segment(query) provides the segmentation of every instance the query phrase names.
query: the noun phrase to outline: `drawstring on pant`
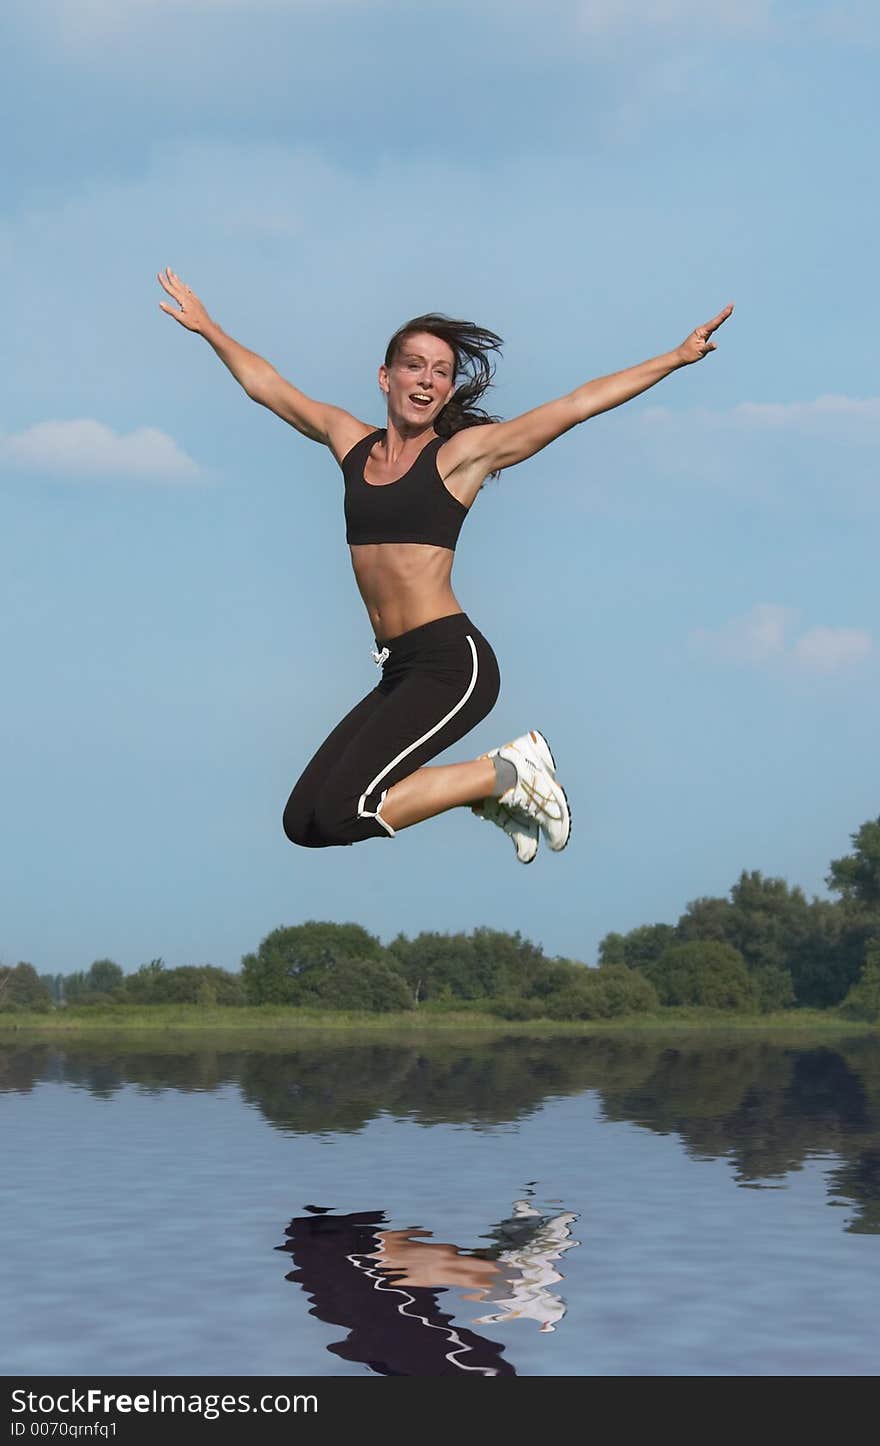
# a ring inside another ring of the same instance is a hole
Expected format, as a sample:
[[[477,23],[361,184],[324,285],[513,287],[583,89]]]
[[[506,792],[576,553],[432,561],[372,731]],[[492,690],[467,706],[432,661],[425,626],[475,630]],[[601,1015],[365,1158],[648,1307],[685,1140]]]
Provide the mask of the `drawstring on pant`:
[[[390,655],[390,650],[387,646],[383,646],[381,652],[375,649],[371,650],[373,660],[377,667],[381,667]]]

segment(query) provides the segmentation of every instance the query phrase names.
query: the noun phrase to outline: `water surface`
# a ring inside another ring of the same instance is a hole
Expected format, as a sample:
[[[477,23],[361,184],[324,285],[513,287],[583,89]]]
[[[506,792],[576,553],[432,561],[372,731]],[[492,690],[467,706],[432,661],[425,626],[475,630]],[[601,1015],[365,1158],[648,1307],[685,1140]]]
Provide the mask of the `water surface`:
[[[59,1044],[0,1042],[0,1127],[4,1145],[5,1284],[18,1309],[0,1328],[6,1374],[313,1375],[875,1374],[880,1268],[880,1040],[865,1036],[829,1045],[685,1036],[674,1044],[640,1036],[408,1040],[314,1036],[270,1044],[112,1043],[97,1036]]]

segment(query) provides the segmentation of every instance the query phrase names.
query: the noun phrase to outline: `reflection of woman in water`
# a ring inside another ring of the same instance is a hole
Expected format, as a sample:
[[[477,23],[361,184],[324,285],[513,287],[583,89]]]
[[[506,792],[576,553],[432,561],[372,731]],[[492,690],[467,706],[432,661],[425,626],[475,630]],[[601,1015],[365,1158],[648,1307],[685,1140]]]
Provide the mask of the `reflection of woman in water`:
[[[480,1317],[477,1323],[498,1323],[517,1315],[533,1317],[547,1330],[564,1314],[564,1304],[545,1289],[548,1282],[562,1278],[547,1263],[575,1243],[567,1234],[573,1214],[549,1217],[518,1200],[512,1218],[491,1230],[492,1246],[467,1252],[449,1244],[424,1240],[429,1233],[420,1229],[388,1230],[381,1210],[337,1216],[312,1206],[306,1216],[294,1218],[286,1229],[287,1243],[277,1248],[292,1255],[296,1268],[285,1277],[302,1285],[313,1302],[310,1313],[329,1323],[349,1327],[348,1337],[328,1348],[344,1359],[363,1362],[381,1375],[431,1376],[472,1374],[487,1376],[516,1374],[514,1366],[503,1358],[503,1346],[453,1322],[453,1317],[440,1309],[439,1292],[452,1287],[467,1290],[463,1299],[497,1304],[500,1313]]]

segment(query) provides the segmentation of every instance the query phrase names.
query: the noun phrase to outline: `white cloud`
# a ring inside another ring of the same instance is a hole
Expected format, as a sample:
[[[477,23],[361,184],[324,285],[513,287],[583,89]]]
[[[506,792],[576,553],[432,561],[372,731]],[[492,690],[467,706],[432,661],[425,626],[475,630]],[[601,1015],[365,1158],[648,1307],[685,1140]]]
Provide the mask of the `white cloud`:
[[[15,434],[0,435],[0,466],[38,471],[52,475],[86,477],[120,477],[149,482],[192,482],[203,476],[202,470],[167,434],[155,428],[143,427],[126,434],[118,434],[105,424],[92,419],[77,419],[68,421],[46,420]]]
[[[758,604],[746,614],[729,622],[717,630],[696,630],[691,636],[692,640],[700,649],[716,659],[745,664],[759,664],[781,656],[785,650],[787,632],[796,620],[797,614],[794,609],[774,604]]]
[[[854,433],[856,429],[880,427],[880,397],[854,398],[845,395],[827,394],[809,401],[786,403],[739,403],[730,413],[733,424],[748,427],[779,428],[788,427],[804,431],[814,431],[818,428]]]
[[[870,633],[861,629],[835,628],[818,625],[802,635],[794,645],[793,655],[797,663],[809,671],[830,673],[849,666],[863,659],[871,653],[873,645]]]
[[[745,665],[776,665],[816,674],[827,674],[843,671],[867,657],[873,650],[873,639],[867,630],[815,625],[796,638],[791,637],[799,616],[797,610],[777,604],[762,603],[716,630],[697,629],[690,636],[690,643],[701,653],[716,661]]]
[[[684,424],[691,429],[694,425],[713,430],[735,429],[740,430],[789,428],[806,432],[817,431],[855,434],[880,427],[880,397],[855,398],[838,394],[826,394],[811,400],[786,403],[766,402],[742,402],[727,410],[698,408],[682,411],[660,406],[647,407],[642,415],[643,424],[650,427],[673,429]]]
[[[856,397],[840,394],[824,394],[811,399],[786,402],[744,401],[725,409],[648,406],[642,411],[634,430],[634,442],[644,450],[654,468],[675,479],[697,481],[702,487],[713,485],[735,493],[741,499],[809,509],[814,517],[819,510],[875,512],[880,502],[877,459],[880,440],[880,396]]]

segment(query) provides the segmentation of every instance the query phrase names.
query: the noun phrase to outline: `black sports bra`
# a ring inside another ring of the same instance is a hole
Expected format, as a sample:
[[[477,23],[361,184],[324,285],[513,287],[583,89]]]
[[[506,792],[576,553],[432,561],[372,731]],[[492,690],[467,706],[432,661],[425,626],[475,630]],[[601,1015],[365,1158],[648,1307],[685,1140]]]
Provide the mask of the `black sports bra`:
[[[454,550],[461,527],[468,510],[446,487],[437,469],[436,455],[444,439],[438,437],[426,444],[408,471],[391,484],[370,484],[365,480],[364,469],[372,447],[385,434],[382,428],[364,437],[350,449],[341,462],[345,483],[346,540],[352,545],[392,542],[412,542],[439,546]]]

